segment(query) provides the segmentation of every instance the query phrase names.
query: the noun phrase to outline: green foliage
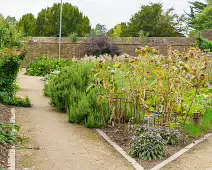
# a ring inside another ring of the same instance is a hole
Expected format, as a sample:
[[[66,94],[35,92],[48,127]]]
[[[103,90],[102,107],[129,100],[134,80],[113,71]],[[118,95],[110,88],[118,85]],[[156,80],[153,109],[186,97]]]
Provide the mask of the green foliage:
[[[152,160],[163,159],[165,156],[165,142],[159,133],[153,129],[145,130],[141,130],[144,131],[140,133],[139,134],[137,130],[136,132],[132,138],[131,143],[130,155],[133,157],[139,157],[140,159],[147,160]]]
[[[91,29],[90,22],[87,16],[84,16],[82,12],[80,12],[78,8],[69,3],[63,3],[63,19],[62,17],[63,22],[62,29],[63,31],[62,36],[69,36],[69,34],[75,32],[78,36],[82,37],[87,36]],[[42,9],[40,13],[38,15],[36,22],[36,36],[41,36],[54,37],[58,36],[58,32],[60,25],[60,3],[56,3],[51,7],[49,7],[45,9]]]
[[[179,143],[181,139],[181,135],[182,136],[180,132],[178,130],[174,130],[164,127],[160,127],[157,131],[166,142],[166,144],[171,145],[175,145]]]
[[[90,55],[96,56],[99,57],[97,56],[108,54],[113,56],[115,55],[119,55],[121,54],[121,50],[118,47],[118,46],[111,42],[108,38],[104,37],[99,37],[97,38],[89,38],[86,43],[87,47],[85,51],[85,54]]]
[[[72,42],[77,42],[77,35],[78,37],[77,33],[71,33],[69,36]]]
[[[50,74],[54,71],[60,71],[61,69],[62,68],[66,66],[70,63],[71,63],[71,60],[67,60],[61,59],[60,60],[56,59],[52,59],[48,57],[40,57],[38,58],[28,66],[26,70],[26,74],[30,76],[44,76],[48,74]]]
[[[18,47],[22,47],[23,45],[21,41],[23,36],[22,32],[18,31],[16,28],[16,26],[9,23],[11,21],[6,20],[5,21],[3,17],[1,18],[0,19],[0,49],[5,48],[11,48]]]
[[[17,92],[17,90],[16,79],[21,65],[26,53],[26,51],[21,51],[6,49],[1,51],[0,52],[0,78],[1,76],[0,83],[0,103],[11,105],[20,106],[29,107],[32,105],[31,104],[28,97],[25,99],[20,98],[15,96]]]
[[[53,77],[45,87],[44,93],[51,98],[51,104],[56,107],[60,111],[64,111],[68,112],[69,118],[69,122],[74,123],[83,124],[87,127],[91,127],[91,128],[104,126],[105,122],[104,119],[106,115],[102,115],[102,110],[106,110],[108,105],[104,101],[102,105],[98,104],[97,97],[98,99],[98,90],[88,85],[93,83],[93,72],[90,70],[94,67],[95,63],[92,62],[88,63],[78,63],[76,62],[63,69],[57,76]]]
[[[0,143],[4,145],[15,145],[21,143],[22,139],[18,133],[20,128],[20,127],[14,124],[4,124],[0,122]]]
[[[28,37],[29,36],[35,36],[36,26],[36,19],[33,14],[29,13],[27,14],[22,16],[20,20],[19,21],[16,26],[17,26],[18,30],[20,30],[24,32],[24,35]]]
[[[129,36],[131,36],[135,37],[139,36],[139,32],[142,30],[143,31],[151,37],[180,37],[184,34],[181,33],[186,30],[181,26],[185,19],[183,15],[181,16],[176,15],[178,14],[173,14],[174,9],[173,8],[166,10],[168,11],[163,11],[163,7],[161,3],[151,3],[148,5],[142,5],[140,11],[133,15],[128,25],[128,32]]]
[[[212,53],[212,41],[208,41],[201,38],[200,35],[197,37],[197,44],[200,49],[205,50],[210,50]]]
[[[89,36],[90,37],[102,37],[106,36],[106,34],[107,30],[105,25],[101,25],[99,22],[94,29],[91,29]]]
[[[196,15],[196,17],[192,20],[191,24],[194,29],[199,30],[212,29],[212,5],[207,6],[206,8],[204,8],[202,12]]]
[[[108,31],[107,36],[112,37],[127,37],[128,36],[127,29],[128,28],[126,23],[124,22],[120,23],[122,24],[117,24],[112,30]]]
[[[186,125],[185,123],[184,129],[185,133],[186,133],[194,137],[197,137],[201,135],[202,131],[200,127],[193,123],[187,123]]]

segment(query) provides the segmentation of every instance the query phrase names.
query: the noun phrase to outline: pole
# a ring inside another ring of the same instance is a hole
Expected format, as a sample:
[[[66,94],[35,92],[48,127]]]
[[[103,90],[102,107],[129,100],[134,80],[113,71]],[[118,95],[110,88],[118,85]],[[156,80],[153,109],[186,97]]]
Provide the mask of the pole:
[[[61,4],[60,13],[60,25],[59,38],[59,61],[61,57],[61,41],[62,37],[61,39],[62,33],[62,16],[63,4],[62,0],[61,0]]]

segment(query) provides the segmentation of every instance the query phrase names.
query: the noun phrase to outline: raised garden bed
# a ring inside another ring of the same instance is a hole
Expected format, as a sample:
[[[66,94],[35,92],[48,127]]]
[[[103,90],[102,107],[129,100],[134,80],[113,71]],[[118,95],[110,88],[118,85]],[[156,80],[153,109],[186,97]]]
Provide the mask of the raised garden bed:
[[[128,153],[129,153],[130,148],[130,144],[131,134],[130,134],[128,129],[128,125],[118,125],[114,127],[109,127],[102,129],[111,139],[111,140],[115,142],[124,150]],[[192,142],[192,138],[186,138],[182,143],[181,141],[178,145],[170,146],[168,145],[166,148],[166,156],[163,160],[159,160],[145,161],[138,158],[135,158],[135,159],[140,165],[146,169],[150,169],[152,168],[163,161],[167,158],[173,155],[177,152],[179,151]]]
[[[7,168],[8,162],[8,157],[9,147],[4,145],[0,144],[0,168]],[[1,104],[0,105],[0,122],[5,123],[9,123],[11,115],[11,113],[10,108]]]

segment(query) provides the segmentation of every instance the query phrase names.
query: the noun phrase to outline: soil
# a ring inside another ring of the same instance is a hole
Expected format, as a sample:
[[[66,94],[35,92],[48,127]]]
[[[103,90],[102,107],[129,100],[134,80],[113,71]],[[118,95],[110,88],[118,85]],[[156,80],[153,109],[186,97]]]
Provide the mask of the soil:
[[[22,134],[27,138],[25,146],[16,150],[16,170],[30,169],[31,170],[104,170],[132,170],[133,168],[123,157],[98,134],[94,130],[86,128],[80,125],[70,124],[68,121],[68,117],[66,114],[57,112],[49,105],[50,99],[43,96],[43,92],[44,82],[40,80],[40,77],[31,77],[24,75],[24,69],[19,75],[19,86],[23,89],[19,95],[24,96],[28,95],[33,105],[33,108],[16,108],[16,123],[20,125]]]
[[[119,125],[119,126],[104,128],[106,129],[102,129],[107,135],[123,149],[128,153],[129,153],[130,147],[130,143],[131,135],[129,132],[129,130],[128,125]],[[135,158],[135,159],[140,165],[146,169],[150,169],[152,168],[163,161],[167,158],[173,155],[177,152],[181,150],[183,148],[188,144],[190,140],[175,146],[167,146],[166,151],[167,154],[164,160],[158,160],[148,161],[144,161],[138,158]]]
[[[0,168],[7,168],[8,162],[8,158],[9,146],[7,146],[0,144]],[[11,115],[11,111],[9,110],[12,110],[8,107],[1,104],[0,105],[0,122],[5,123],[9,123]]]

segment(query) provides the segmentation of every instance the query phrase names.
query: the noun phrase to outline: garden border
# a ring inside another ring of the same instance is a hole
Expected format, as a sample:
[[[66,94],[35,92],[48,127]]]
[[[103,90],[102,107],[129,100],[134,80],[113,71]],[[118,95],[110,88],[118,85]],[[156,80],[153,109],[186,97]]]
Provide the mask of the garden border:
[[[98,133],[99,134],[111,145],[127,160],[136,170],[144,170],[144,168],[134,159],[127,154],[119,145],[111,140],[108,135],[104,133],[101,129],[96,129],[96,130]]]
[[[156,167],[151,168],[151,170],[158,170],[160,169],[171,162],[175,160],[182,155],[193,148],[195,146],[200,143],[204,141],[211,136],[212,136],[212,133],[208,133],[203,137],[198,140],[195,141],[179,151],[179,152],[176,153],[162,162],[155,166]],[[131,157],[116,143],[112,141],[108,135],[104,133],[101,129],[96,129],[97,132],[111,145],[129,162],[136,170],[144,170],[144,169],[136,160]]]
[[[9,151],[8,166],[8,168],[6,169],[11,170],[15,170],[15,146],[13,146]],[[11,113],[10,123],[15,123],[16,122],[15,119],[15,108],[12,108],[11,111],[12,115]]]

